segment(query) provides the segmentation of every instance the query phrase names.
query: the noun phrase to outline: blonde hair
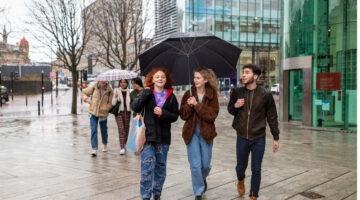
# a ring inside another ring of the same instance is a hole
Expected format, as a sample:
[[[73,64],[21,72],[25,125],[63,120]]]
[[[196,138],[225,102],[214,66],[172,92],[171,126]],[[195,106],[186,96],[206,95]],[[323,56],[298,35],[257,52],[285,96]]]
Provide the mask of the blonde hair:
[[[197,68],[199,69],[195,69],[194,72],[197,72],[199,73],[203,76],[204,80],[205,78],[208,82],[205,84],[211,87],[216,93],[217,91],[217,86],[216,82],[217,78],[213,70],[212,69],[204,68]]]

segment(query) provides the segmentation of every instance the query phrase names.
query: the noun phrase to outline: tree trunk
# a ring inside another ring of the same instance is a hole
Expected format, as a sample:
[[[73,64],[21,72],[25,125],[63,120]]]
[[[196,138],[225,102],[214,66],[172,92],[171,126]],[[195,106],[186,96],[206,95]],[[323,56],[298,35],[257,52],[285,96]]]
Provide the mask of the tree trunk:
[[[76,70],[76,67],[75,70],[72,70],[72,77],[73,77],[72,81],[73,85],[71,86],[73,86],[72,99],[71,114],[77,114],[77,101],[78,85],[78,74]]]

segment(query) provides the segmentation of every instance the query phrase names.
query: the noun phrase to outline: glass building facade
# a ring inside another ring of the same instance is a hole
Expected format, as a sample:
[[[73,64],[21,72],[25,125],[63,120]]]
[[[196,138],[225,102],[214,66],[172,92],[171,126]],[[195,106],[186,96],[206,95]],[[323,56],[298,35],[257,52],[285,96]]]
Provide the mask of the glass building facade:
[[[356,129],[357,125],[357,90],[356,86],[357,80],[356,76],[357,68],[357,0],[282,0],[281,25],[282,33],[280,53],[281,65],[280,71],[281,79],[280,119],[284,121],[292,120],[302,122],[303,125],[322,127],[332,127],[342,129]]]
[[[176,4],[177,8],[172,10],[172,15],[168,12],[159,15],[161,8],[155,14],[159,20],[163,20],[167,15],[171,15],[171,23],[167,23],[167,29],[155,28],[155,41],[159,41],[158,37],[164,39],[165,34],[170,34],[169,29],[175,31],[186,32],[207,31],[239,47],[243,50],[240,56],[237,72],[229,76],[231,79],[232,84],[236,85],[239,80],[240,69],[245,64],[252,63],[256,63],[262,68],[263,74],[261,77],[265,87],[279,82],[279,73],[280,61],[279,57],[280,34],[280,8],[281,0],[177,0]],[[156,0],[155,7],[165,7],[174,4],[169,1]],[[173,13],[176,12],[176,17]]]

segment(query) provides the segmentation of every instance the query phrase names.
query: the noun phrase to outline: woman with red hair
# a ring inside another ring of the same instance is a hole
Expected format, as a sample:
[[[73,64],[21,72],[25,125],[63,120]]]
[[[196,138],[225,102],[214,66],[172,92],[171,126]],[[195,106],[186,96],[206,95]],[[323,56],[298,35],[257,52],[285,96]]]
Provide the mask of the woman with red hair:
[[[131,108],[136,112],[140,112],[144,109],[144,121],[146,128],[145,135],[146,141],[140,154],[141,158],[141,167],[140,190],[141,196],[143,200],[150,200],[153,194],[155,200],[160,200],[161,193],[166,176],[166,171],[167,155],[171,141],[171,123],[175,122],[178,118],[179,114],[178,102],[172,88],[173,80],[171,76],[167,70],[163,68],[155,68],[147,74],[145,81],[145,88],[134,100],[131,104]]]

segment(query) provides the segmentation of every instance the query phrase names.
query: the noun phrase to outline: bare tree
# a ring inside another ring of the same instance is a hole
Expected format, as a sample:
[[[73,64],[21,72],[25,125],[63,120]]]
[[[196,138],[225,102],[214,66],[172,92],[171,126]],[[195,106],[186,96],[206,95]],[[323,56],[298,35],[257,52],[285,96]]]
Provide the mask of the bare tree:
[[[78,72],[77,67],[90,37],[90,30],[92,21],[90,9],[84,9],[87,3],[86,0],[33,0],[28,7],[31,11],[31,19],[28,23],[32,26],[39,27],[37,32],[32,32],[32,35],[41,43],[45,46],[49,47],[51,55],[56,55],[58,60],[62,63],[64,68],[69,70],[72,74],[72,85],[73,87],[71,113],[73,114],[77,114]]]
[[[96,20],[94,21],[93,28],[94,42],[92,42],[92,49],[96,49],[97,61],[107,67],[112,68],[110,69],[117,68],[132,70],[137,66],[137,58],[141,51],[148,47],[152,40],[146,38],[150,32],[145,30],[145,25],[149,20],[149,8],[149,1],[135,0],[99,0],[92,6],[97,7],[97,12],[94,13]]]

